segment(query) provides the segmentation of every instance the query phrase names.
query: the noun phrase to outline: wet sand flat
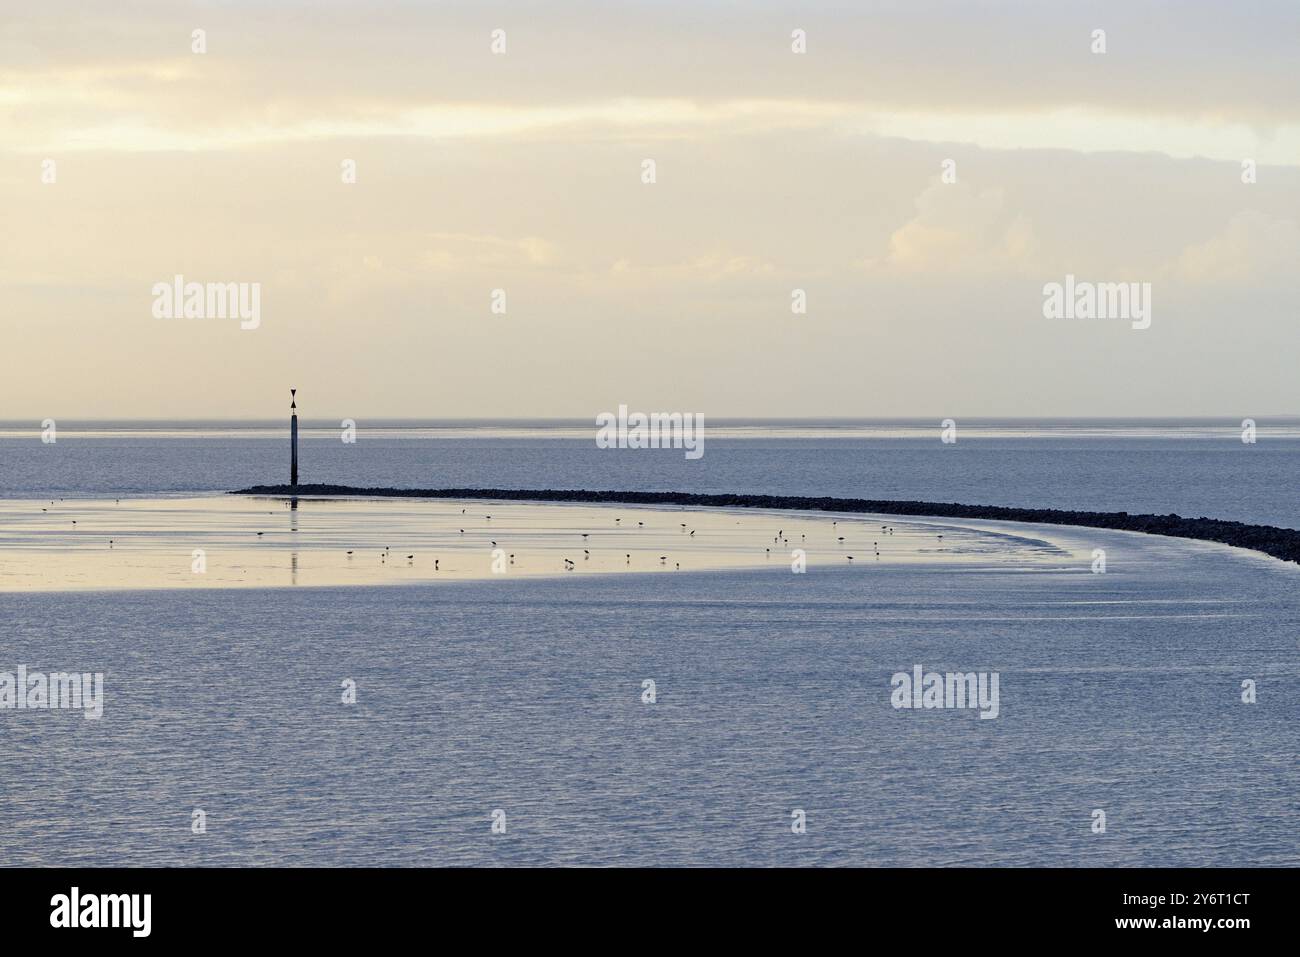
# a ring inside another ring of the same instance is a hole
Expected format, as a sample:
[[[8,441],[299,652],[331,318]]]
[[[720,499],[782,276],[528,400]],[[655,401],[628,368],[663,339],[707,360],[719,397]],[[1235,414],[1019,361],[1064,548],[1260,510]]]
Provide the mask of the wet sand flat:
[[[768,567],[789,571],[801,560],[811,569],[850,565],[866,574],[874,567],[911,563],[1088,566],[1090,548],[1108,533],[1000,523],[803,512],[479,501],[339,498],[300,498],[295,505],[273,497],[208,495],[199,497],[7,501],[0,503],[0,591],[377,586],[460,580],[637,572],[682,573]]]

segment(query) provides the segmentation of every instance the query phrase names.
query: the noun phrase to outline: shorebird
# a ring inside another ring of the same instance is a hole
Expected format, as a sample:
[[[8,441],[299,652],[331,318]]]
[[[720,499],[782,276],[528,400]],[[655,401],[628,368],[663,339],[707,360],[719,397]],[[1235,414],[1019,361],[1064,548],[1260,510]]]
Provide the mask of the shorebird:
[[[846,539],[842,536],[841,536],[836,539],[840,542],[842,542]]]
[[[440,570],[439,567],[439,560],[435,558],[435,571]]]
[[[347,556],[350,557],[354,554],[352,550],[348,550],[346,553]]]
[[[640,521],[637,522],[638,526],[644,526],[644,522]]]
[[[625,555],[626,559],[626,563],[630,565],[630,554]]]
[[[496,546],[497,548],[497,542],[495,541],[491,541],[491,546],[495,548]]]
[[[693,537],[695,533],[695,530],[691,530],[689,534],[689,537]]]
[[[589,552],[587,549],[583,549],[584,556],[589,559]]]
[[[660,558],[661,564],[666,563],[667,557],[668,556],[660,556]]]
[[[846,557],[850,563],[854,560],[854,556],[850,555]]]
[[[259,537],[263,536],[264,532],[260,531],[259,531],[255,534]]]
[[[584,542],[588,537],[588,533],[580,533],[582,538],[584,539]]]

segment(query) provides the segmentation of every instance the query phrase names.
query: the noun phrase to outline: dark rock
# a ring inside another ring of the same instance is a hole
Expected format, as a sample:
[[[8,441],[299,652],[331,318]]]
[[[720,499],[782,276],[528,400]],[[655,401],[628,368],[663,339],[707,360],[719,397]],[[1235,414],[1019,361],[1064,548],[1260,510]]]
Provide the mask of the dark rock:
[[[576,490],[362,488],[334,485],[256,486],[230,493],[303,498],[333,496],[474,499],[546,502],[550,501],[715,507],[740,507],[850,512],[995,520],[1114,529],[1209,541],[1253,550],[1287,561],[1300,563],[1300,530],[1206,518],[1184,518],[1174,513],[1164,515],[971,505],[900,500],[874,500],[824,497]]]

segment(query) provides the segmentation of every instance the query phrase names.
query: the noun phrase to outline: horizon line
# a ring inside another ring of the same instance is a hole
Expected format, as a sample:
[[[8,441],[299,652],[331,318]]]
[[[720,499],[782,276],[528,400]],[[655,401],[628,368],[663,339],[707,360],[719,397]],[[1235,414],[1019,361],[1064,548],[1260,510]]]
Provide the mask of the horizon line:
[[[720,425],[757,424],[816,424],[833,423],[856,424],[929,424],[951,419],[973,423],[1100,423],[1208,422],[1240,423],[1244,417],[1256,420],[1300,420],[1300,412],[1271,412],[1242,416],[1238,413],[1215,413],[1183,415],[1146,414],[1124,415],[955,415],[950,412],[945,414],[887,415],[815,415],[765,416],[719,415],[708,419]],[[137,424],[144,425],[218,425],[229,424],[279,426],[287,420],[286,416],[182,416],[178,417],[45,415],[41,416],[0,418],[0,428],[38,428],[45,418],[91,425]],[[595,414],[584,416],[422,416],[373,414],[361,415],[320,415],[308,417],[300,414],[299,419],[309,427],[312,422],[331,423],[347,419],[406,424],[557,425],[594,424]],[[647,408],[647,414],[672,414],[663,410]]]

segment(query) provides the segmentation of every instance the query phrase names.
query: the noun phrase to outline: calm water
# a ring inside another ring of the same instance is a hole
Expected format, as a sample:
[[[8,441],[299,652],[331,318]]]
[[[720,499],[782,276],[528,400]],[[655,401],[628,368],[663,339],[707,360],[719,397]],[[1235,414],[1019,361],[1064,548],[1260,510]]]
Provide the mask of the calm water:
[[[107,672],[105,718],[93,722],[69,713],[0,713],[0,826],[5,863],[306,864],[773,864],[1294,865],[1300,861],[1298,578],[1293,568],[1185,543],[1114,549],[1108,575],[899,568],[869,579],[848,570],[798,576],[783,572],[616,576],[364,589],[1,595],[8,658],[53,667],[92,667]],[[889,706],[890,675],[916,665],[1000,672],[1000,717],[979,721],[974,712],[896,711]],[[208,834],[189,833],[193,808],[208,811]],[[1240,681],[1258,681],[1259,703],[1241,704]],[[340,681],[357,680],[358,703],[340,704]],[[808,834],[789,832],[793,808],[808,812]],[[507,834],[491,835],[490,812],[507,811]],[[640,702],[645,678],[657,681],[658,704]],[[1107,833],[1090,833],[1093,809],[1107,812]]]
[[[105,717],[89,722],[76,713],[0,711],[0,862],[8,864],[768,864],[1293,865],[1300,863],[1300,567],[1205,543],[1087,530],[1088,544],[1107,550],[1106,575],[1056,559],[818,568],[793,576],[785,562],[770,568],[675,574],[594,574],[362,588],[0,593],[0,671],[16,667],[105,672]],[[700,463],[670,452],[600,452],[578,439],[368,437],[351,446],[321,437],[305,446],[306,479],[366,484],[668,488],[840,494],[1212,514],[1296,526],[1294,439],[1235,447],[1228,438],[994,437],[947,447],[919,438],[754,438],[710,441]],[[55,447],[24,436],[0,440],[0,479],[5,497],[210,491],[281,477],[284,445],[270,438],[61,437]],[[999,718],[979,721],[974,711],[895,711],[889,704],[891,674],[918,664],[934,670],[998,671],[1002,686]],[[192,809],[207,810],[208,833],[190,834]],[[792,809],[807,811],[808,834],[791,834]],[[340,703],[343,679],[357,680],[357,704]],[[508,833],[492,835],[490,813],[505,810]],[[1241,703],[1242,680],[1257,682],[1258,703]],[[658,703],[641,703],[643,680],[656,681]],[[1106,834],[1090,831],[1094,809],[1106,811]]]
[[[361,422],[356,444],[340,442],[338,430],[309,432],[302,440],[302,482],[431,487],[550,487],[828,495],[1181,514],[1299,527],[1300,420],[1261,420],[1258,443],[1243,445],[1236,424],[1173,422],[1139,427],[1103,422],[1047,427],[1050,423],[978,423],[960,430],[957,444],[941,445],[937,428],[866,423],[839,438],[849,428],[731,429],[706,439],[704,458],[692,462],[674,450],[603,450],[595,448],[592,428],[580,439],[576,430],[489,430],[468,438],[465,430],[369,429]],[[62,431],[55,445],[41,444],[37,430],[0,432],[0,498],[119,495],[226,490],[288,480],[285,431],[231,429],[200,435],[174,432],[105,434]]]

